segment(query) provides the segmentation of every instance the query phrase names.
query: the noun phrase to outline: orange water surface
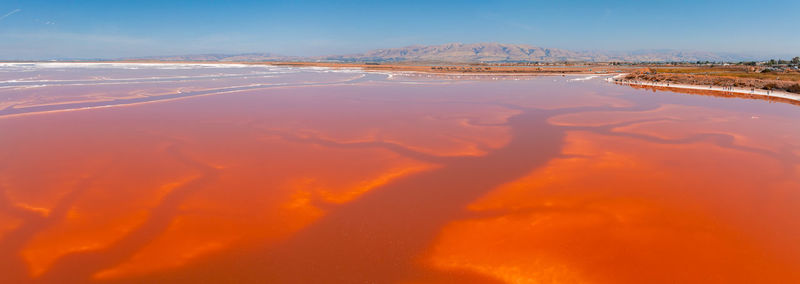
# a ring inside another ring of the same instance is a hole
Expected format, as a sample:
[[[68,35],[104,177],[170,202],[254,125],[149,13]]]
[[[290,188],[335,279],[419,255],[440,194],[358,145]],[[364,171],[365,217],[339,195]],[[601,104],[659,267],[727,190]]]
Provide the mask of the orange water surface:
[[[631,88],[579,77],[433,77],[409,74],[381,74],[347,70],[240,67],[164,67],[115,65],[111,66],[7,66],[0,87],[0,267],[1,283],[800,283],[800,106],[759,100],[693,95]]]

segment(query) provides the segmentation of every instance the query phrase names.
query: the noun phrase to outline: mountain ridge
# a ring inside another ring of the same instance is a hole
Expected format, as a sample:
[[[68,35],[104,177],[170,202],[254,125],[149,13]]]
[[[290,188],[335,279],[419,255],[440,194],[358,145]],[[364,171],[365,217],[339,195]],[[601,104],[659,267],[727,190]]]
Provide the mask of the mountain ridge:
[[[658,49],[627,51],[577,51],[555,48],[549,48],[525,44],[487,43],[448,43],[437,45],[412,45],[403,47],[376,49],[354,54],[305,57],[295,56],[286,56],[269,53],[215,54],[204,54],[126,58],[126,60],[201,61],[325,61],[354,62],[440,62],[463,63],[532,62],[694,62],[699,61],[722,62],[756,61],[767,59],[758,57],[727,53],[721,53],[685,50]]]

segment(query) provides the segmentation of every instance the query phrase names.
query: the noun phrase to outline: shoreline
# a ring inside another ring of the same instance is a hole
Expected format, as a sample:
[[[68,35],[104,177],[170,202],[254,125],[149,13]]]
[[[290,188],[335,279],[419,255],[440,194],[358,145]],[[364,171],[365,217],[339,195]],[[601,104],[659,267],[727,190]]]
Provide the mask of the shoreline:
[[[620,79],[629,74],[621,74],[605,79],[609,82],[623,85],[651,87],[669,89],[674,89],[679,92],[679,90],[688,90],[707,91],[719,93],[738,94],[743,95],[756,96],[789,100],[797,102],[800,102],[800,94],[798,94],[782,91],[767,90],[755,88],[725,87],[709,85],[700,85],[673,83],[664,83],[648,81],[634,80],[628,80]]]
[[[662,90],[688,94],[697,94],[697,92],[708,92],[723,95],[727,94],[751,99],[762,98],[769,98],[781,100],[795,104],[800,104],[800,95],[788,92],[754,88],[726,87],[710,85],[703,85],[657,82],[641,80],[628,80],[622,79],[631,73],[620,73],[625,69],[632,68],[606,68],[610,66],[563,66],[551,65],[546,68],[526,66],[492,66],[488,69],[467,72],[457,69],[432,69],[439,66],[425,65],[413,65],[391,64],[379,65],[336,63],[297,62],[222,62],[172,61],[90,61],[88,62],[1,62],[15,64],[73,64],[77,63],[100,64],[177,64],[218,65],[241,65],[306,68],[347,69],[356,69],[367,73],[398,74],[413,74],[437,76],[482,77],[567,76],[589,75],[588,79],[580,78],[569,80],[583,80],[604,77],[607,82],[634,87],[647,87]],[[17,116],[21,114],[6,114],[1,117]],[[450,67],[456,66],[467,67],[471,65],[451,65]],[[596,67],[607,67],[601,69]]]
[[[92,100],[62,103],[44,104],[18,108],[12,105],[0,109],[0,119],[32,115],[108,108],[133,106],[137,105],[172,101],[197,97],[217,95],[238,92],[253,89],[291,87],[297,87],[294,85],[260,85],[253,86],[203,90],[188,92],[178,92],[154,96],[133,97],[111,100]],[[341,69],[356,69],[363,73],[384,74],[390,76],[400,74],[407,74],[450,77],[467,77],[515,77],[530,76],[534,77],[541,76],[576,76],[587,75],[591,77],[607,76],[612,74],[584,73],[538,73],[534,74],[512,73],[492,73],[486,72],[482,73],[456,72],[430,72],[411,70],[376,70],[365,68],[349,66],[286,66],[267,64],[243,64],[248,65],[292,67],[301,69],[310,68]],[[142,64],[146,65],[169,64],[225,65],[244,65],[238,62],[211,63],[199,62],[2,62],[6,64],[62,64],[66,65],[73,64]],[[336,82],[330,84],[341,84],[347,82]],[[575,80],[583,80],[579,78]]]
[[[257,62],[235,61],[220,62],[212,61],[159,61],[137,60],[123,60],[119,61],[80,61],[76,62],[64,61],[53,62],[45,61],[16,62],[12,61],[0,61],[0,64],[73,64],[77,63],[98,64],[182,64],[213,65],[245,65],[308,68],[316,67],[338,69],[359,69],[364,71],[409,72],[432,74],[463,75],[492,75],[496,76],[503,75],[507,76],[522,75],[567,75],[571,74],[580,75],[606,75],[626,73],[642,67],[598,65],[488,65],[469,63],[454,63],[446,65],[442,65],[419,63],[395,63],[377,64],[355,63],[307,62]]]

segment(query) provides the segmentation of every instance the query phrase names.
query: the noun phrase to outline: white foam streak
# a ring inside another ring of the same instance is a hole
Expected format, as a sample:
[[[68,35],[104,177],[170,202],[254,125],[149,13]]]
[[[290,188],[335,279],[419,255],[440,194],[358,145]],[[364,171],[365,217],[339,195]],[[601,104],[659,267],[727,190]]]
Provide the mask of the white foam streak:
[[[590,76],[578,78],[569,79],[568,81],[584,81],[593,79],[599,77],[596,75],[592,75]]]

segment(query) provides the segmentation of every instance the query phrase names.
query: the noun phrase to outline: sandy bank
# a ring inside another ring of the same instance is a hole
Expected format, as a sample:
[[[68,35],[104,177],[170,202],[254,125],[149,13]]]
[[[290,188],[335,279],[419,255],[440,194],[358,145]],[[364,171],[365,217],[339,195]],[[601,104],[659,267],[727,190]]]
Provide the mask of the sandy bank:
[[[646,86],[674,89],[699,90],[738,94],[762,96],[790,100],[800,102],[800,94],[796,94],[783,91],[768,90],[752,88],[730,87],[707,85],[697,85],[661,82],[655,82],[636,80],[626,80],[625,77],[628,74],[622,74],[606,79],[610,82],[627,85]]]

